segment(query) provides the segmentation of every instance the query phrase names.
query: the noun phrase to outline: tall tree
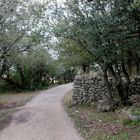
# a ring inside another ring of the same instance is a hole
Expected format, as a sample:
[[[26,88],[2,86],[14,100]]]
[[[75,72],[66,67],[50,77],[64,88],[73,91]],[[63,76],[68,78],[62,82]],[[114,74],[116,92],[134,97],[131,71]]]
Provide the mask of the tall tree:
[[[135,10],[139,10],[137,6],[133,9],[129,8],[134,4],[138,2],[134,1],[128,2],[121,0],[122,1],[110,0],[112,1],[106,0],[107,1],[100,0],[89,2],[90,3],[73,0],[69,2],[67,0],[65,7],[64,6],[57,8],[58,12],[58,21],[57,28],[54,33],[59,36],[60,40],[63,38],[71,40],[77,44],[75,47],[80,46],[81,49],[92,56],[92,60],[100,66],[103,72],[104,78],[110,94],[111,96],[111,92],[110,85],[108,80],[109,72],[113,76],[116,86],[119,95],[123,104],[127,104],[129,85],[131,81],[129,76],[132,76],[132,73],[137,74],[139,74],[139,51],[140,53],[139,46],[140,42],[138,33],[137,29],[139,28],[138,15],[137,13],[136,16],[138,18],[131,18],[131,14],[133,15]],[[137,70],[137,73],[133,70],[135,66]]]

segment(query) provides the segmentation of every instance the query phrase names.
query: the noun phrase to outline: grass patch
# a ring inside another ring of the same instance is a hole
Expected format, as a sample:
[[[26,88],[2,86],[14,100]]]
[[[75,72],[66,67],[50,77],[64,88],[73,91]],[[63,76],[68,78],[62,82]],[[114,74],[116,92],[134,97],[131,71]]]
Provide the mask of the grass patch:
[[[134,115],[140,115],[140,107],[134,107],[136,108],[132,107],[131,108],[131,113]]]
[[[38,94],[39,94],[39,92],[35,92],[19,93],[13,93],[7,92],[9,93],[0,93],[0,130],[1,130],[8,126],[10,123],[12,119],[12,114],[17,111],[18,111],[18,108],[16,108],[24,105],[30,100]]]
[[[118,117],[118,113],[114,112],[106,112],[104,113],[97,110],[95,105],[93,104],[90,106],[72,106],[71,103],[72,96],[72,92],[71,92],[64,97],[64,101],[66,109],[69,114],[74,121],[75,123],[75,125],[78,130],[85,139],[86,140],[134,140],[140,140],[140,126],[138,122],[133,122],[131,122],[131,125],[124,125],[120,117]],[[135,123],[136,123],[138,124],[136,125]]]
[[[131,127],[135,126],[138,126],[140,123],[140,121],[135,120],[131,120],[127,119],[123,121],[124,126],[133,126]]]

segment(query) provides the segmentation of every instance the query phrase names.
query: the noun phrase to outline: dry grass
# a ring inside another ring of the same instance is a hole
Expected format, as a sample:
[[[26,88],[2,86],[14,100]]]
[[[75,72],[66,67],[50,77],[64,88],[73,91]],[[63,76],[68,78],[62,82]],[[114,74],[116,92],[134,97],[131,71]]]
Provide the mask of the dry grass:
[[[38,94],[40,93],[38,92],[28,92],[26,93],[0,93],[0,130],[1,130],[10,124],[10,123],[12,119],[12,114],[18,110],[18,107],[25,105],[26,103]]]
[[[69,92],[69,93],[65,95],[63,101],[66,108],[67,109],[71,107],[72,95],[72,91]]]
[[[39,93],[37,92],[29,92],[27,93],[17,93],[13,94],[15,93],[9,94],[11,93],[0,94],[0,104],[7,105],[11,103],[17,102],[16,103],[17,105],[16,106],[24,105],[25,103],[33,97]]]
[[[116,112],[105,112],[107,113],[98,112],[94,104],[90,106],[71,106],[71,99],[72,93],[71,93],[66,96],[65,96],[64,100],[65,106],[67,111],[74,121],[76,126],[79,131],[83,136],[85,139],[86,140],[140,140],[140,125],[138,124],[132,125],[133,123],[128,122],[122,123],[123,122]]]

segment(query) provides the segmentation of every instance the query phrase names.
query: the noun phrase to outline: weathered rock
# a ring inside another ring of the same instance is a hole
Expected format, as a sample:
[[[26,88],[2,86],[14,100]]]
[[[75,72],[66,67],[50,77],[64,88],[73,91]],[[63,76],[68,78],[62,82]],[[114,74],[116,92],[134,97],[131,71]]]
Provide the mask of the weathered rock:
[[[140,115],[133,114],[133,113],[132,109],[128,108],[130,109],[123,109],[122,113],[123,112],[126,116],[127,115],[130,120],[135,121],[140,121]]]
[[[133,103],[140,103],[140,95],[134,95],[130,96],[130,98]]]
[[[106,112],[110,111],[114,111],[116,109],[117,105],[118,104],[114,101],[106,100],[99,100],[97,104],[97,109],[100,111]]]

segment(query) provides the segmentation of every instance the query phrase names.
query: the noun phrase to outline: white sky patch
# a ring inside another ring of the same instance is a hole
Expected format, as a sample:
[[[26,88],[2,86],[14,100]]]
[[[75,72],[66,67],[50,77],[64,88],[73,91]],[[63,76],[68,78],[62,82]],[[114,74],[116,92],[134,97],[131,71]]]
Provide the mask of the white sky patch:
[[[42,3],[49,1],[47,0],[31,0],[34,1]],[[56,0],[57,2],[57,3],[61,4],[65,2],[67,0]],[[50,0],[50,2],[51,2],[51,1]]]

